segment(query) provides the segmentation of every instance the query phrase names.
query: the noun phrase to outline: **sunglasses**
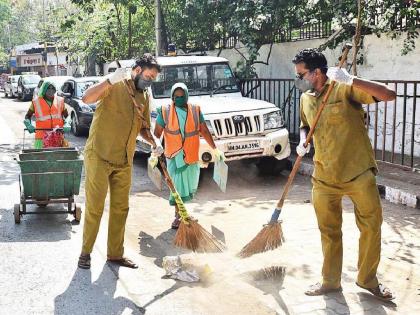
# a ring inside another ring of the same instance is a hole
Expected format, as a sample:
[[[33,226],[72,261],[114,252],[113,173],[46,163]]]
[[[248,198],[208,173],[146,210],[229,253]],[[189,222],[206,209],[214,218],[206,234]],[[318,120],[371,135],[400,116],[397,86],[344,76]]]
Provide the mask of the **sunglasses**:
[[[300,80],[302,80],[307,73],[312,72],[309,70],[305,72],[300,74],[296,74],[296,78]]]

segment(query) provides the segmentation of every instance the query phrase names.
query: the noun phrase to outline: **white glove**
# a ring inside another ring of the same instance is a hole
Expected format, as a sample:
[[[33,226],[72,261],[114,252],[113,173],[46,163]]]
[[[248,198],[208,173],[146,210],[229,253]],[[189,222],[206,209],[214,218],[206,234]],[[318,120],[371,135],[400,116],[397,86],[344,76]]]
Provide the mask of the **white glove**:
[[[306,139],[301,139],[299,144],[296,148],[296,151],[298,155],[302,157],[306,154],[309,153],[311,146],[311,144],[308,144],[306,148],[304,146],[305,141],[306,143]]]
[[[353,84],[353,80],[355,76],[349,74],[346,69],[335,67],[330,67],[327,72],[327,76],[332,80],[340,83],[344,83],[347,85],[351,85]]]
[[[213,149],[213,152],[212,152],[215,157],[215,160],[219,160],[224,161],[225,159],[224,153],[216,147],[217,148]]]
[[[117,68],[116,71],[109,75],[108,78],[107,78],[111,85],[113,85],[126,79],[128,79],[127,80],[131,78],[130,70],[126,68]]]

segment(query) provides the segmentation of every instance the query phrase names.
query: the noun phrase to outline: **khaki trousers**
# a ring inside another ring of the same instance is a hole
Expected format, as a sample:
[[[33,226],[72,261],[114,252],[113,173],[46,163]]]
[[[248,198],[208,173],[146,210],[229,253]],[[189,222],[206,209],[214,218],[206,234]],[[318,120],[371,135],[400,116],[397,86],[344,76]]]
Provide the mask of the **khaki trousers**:
[[[91,254],[97,236],[104,208],[105,201],[109,186],[110,196],[110,205],[109,214],[108,233],[107,252],[108,258],[114,259],[122,257],[124,251],[123,242],[124,244],[125,224],[129,209],[129,195],[131,184],[131,179],[132,167],[129,165],[114,165],[99,158],[95,152],[89,150],[85,155],[84,163],[85,165],[85,185],[86,205],[84,221],[82,254]]]
[[[357,283],[362,286],[368,288],[374,288],[379,284],[376,276],[378,264],[380,260],[381,240],[382,208],[374,174],[370,169],[363,173],[348,183],[340,184],[329,184],[312,178],[313,187],[312,196],[321,235],[322,248],[324,258],[322,270],[323,284],[330,287],[339,287],[341,280],[343,254],[341,225],[342,227],[342,197],[346,195],[351,199],[354,205],[354,209],[357,226],[360,232],[359,243],[358,274]]]

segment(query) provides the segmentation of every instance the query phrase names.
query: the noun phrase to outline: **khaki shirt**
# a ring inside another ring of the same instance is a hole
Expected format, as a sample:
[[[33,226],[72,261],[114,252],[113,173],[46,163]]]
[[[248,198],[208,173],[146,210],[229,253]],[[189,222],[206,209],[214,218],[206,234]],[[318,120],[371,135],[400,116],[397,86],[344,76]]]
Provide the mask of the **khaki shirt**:
[[[93,117],[85,150],[93,150],[99,157],[108,162],[117,165],[132,164],[136,143],[136,138],[142,128],[150,128],[150,121],[149,98],[147,92],[140,92],[135,90],[134,85],[131,80],[129,82],[135,91],[135,97],[139,105],[143,104],[143,111],[142,113],[144,120],[140,118],[137,112],[124,84],[120,82],[108,88],[106,92],[101,97]]]
[[[368,104],[377,102],[372,96],[354,87],[336,83],[325,106],[314,132],[313,141],[315,148],[313,177],[327,183],[345,183],[350,181],[368,169],[373,169],[377,173],[377,167],[369,137],[365,126],[363,104]],[[328,88],[330,82],[329,79],[320,94],[315,91],[308,91],[302,94],[300,101],[300,107],[301,127],[309,127],[313,125],[317,111]]]

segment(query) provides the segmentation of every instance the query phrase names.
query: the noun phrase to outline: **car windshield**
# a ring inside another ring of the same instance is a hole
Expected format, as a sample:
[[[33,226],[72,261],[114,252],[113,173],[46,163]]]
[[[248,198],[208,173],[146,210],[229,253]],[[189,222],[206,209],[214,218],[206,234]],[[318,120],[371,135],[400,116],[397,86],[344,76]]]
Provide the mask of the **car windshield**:
[[[40,77],[35,75],[36,76],[25,76],[23,79],[23,84],[38,84],[38,82],[39,82],[41,78]]]
[[[241,92],[238,86],[231,70],[227,63],[220,63],[216,64],[194,64],[170,66],[163,67],[163,68],[156,81],[152,85],[153,98],[170,98],[171,87],[176,83],[181,82],[186,84],[189,90],[189,95],[191,96]]]
[[[98,83],[98,81],[92,80],[93,81],[89,81],[79,82],[77,83],[76,94],[75,96],[79,98],[83,97],[85,91],[91,86],[97,83]]]

